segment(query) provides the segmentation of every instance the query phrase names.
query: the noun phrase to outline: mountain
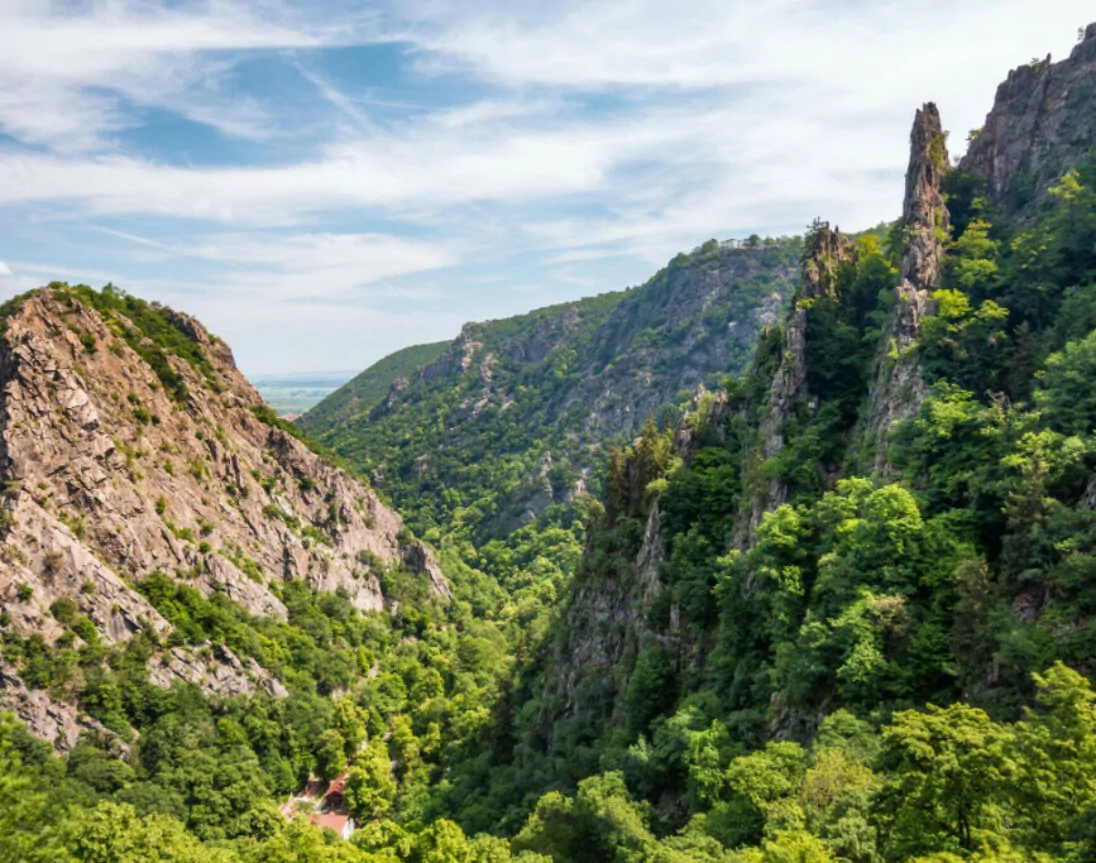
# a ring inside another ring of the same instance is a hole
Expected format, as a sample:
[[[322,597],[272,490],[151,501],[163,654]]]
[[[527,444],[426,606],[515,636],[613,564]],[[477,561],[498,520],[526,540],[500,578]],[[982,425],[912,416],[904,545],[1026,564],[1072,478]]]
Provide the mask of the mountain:
[[[1096,111],[1096,97],[1091,82],[1096,70],[1096,25],[1089,25],[1068,59],[1055,63],[1049,55],[1013,70],[998,89],[993,107],[981,129],[973,131],[969,149],[961,161],[961,169],[985,179],[987,193],[997,207],[1010,214],[1038,203],[1064,171],[1086,159],[1096,144],[1096,130],[1091,119]]]
[[[1071,785],[1065,776],[1081,764],[1096,764],[1096,748],[1057,757],[1048,742],[1073,706],[1087,747],[1095,747],[1092,622],[1096,521],[1096,156],[1090,143],[1096,120],[1082,97],[1028,102],[1028,113],[1012,117],[1015,83],[1031,72],[1012,73],[987,121],[988,134],[1040,153],[1041,128],[1074,129],[1073,145],[1042,150],[1031,199],[1019,208],[976,152],[954,168],[938,111],[928,103],[914,117],[902,215],[881,245],[872,235],[854,240],[819,222],[808,236],[797,291],[785,318],[762,338],[748,374],[698,398],[672,432],[649,426],[627,451],[609,459],[603,505],[592,509],[584,557],[539,650],[530,652],[476,761],[453,773],[450,802],[469,826],[484,812],[501,812],[519,847],[565,859],[609,859],[623,848],[664,849],[656,835],[715,841],[712,848],[760,846],[758,859],[893,860],[995,859],[980,842],[1059,860],[1086,860],[1096,784]],[[1047,91],[1066,79],[1085,96],[1096,81],[1096,26],[1067,62],[1046,68]],[[1004,769],[980,788],[977,807],[959,801],[980,775],[974,761]],[[607,838],[631,816],[648,827]],[[1079,795],[1067,805],[1040,780]],[[832,782],[824,800],[813,796],[814,782]]]
[[[368,411],[384,399],[397,381],[405,381],[420,369],[440,356],[449,345],[446,341],[431,344],[411,346],[396,352],[382,359],[324,397],[319,403],[309,408],[306,423],[317,428],[326,428],[345,421],[354,416]]]
[[[382,504],[369,484],[326,461],[276,419],[234,364],[229,348],[192,318],[117,292],[56,284],[6,304],[0,341],[0,476],[5,484],[0,519],[0,588],[6,625],[22,635],[86,644],[123,642],[142,632],[155,639],[172,629],[151,595],[150,579],[174,578],[207,596],[219,595],[253,615],[287,619],[281,588],[286,581],[300,580],[321,591],[343,591],[357,609],[381,609],[389,602],[381,583],[389,566],[409,566],[442,598],[450,591],[430,551],[407,535],[398,516]],[[148,657],[153,680],[165,686],[180,677],[221,692],[252,692],[257,685],[285,693],[284,687],[252,660],[242,661],[226,646],[207,659],[199,648],[175,644]],[[77,729],[71,721],[52,730],[12,667],[4,663],[0,707],[12,709],[60,746],[72,746]]]
[[[650,413],[659,416],[702,384],[716,385],[722,376],[744,371],[759,334],[780,317],[791,292],[801,246],[797,238],[744,244],[708,242],[689,255],[682,254],[641,287],[539,310],[516,318],[466,325],[458,338],[410,375],[407,361],[434,350],[428,346],[396,354],[328,398],[302,419],[302,428],[370,476],[405,514],[418,532],[467,526],[478,542],[504,534],[537,519],[546,509],[598,484],[594,471],[613,441],[636,434]],[[375,385],[400,369],[385,398],[375,401]]]
[[[324,436],[406,505],[443,560],[446,575],[364,482],[263,408],[222,345],[190,318],[109,290],[56,285],[0,309],[4,498],[0,690],[27,727],[0,713],[0,859],[89,863],[162,859],[202,863],[458,861],[725,863],[1086,863],[1096,858],[1096,160],[1091,137],[1096,26],[1065,63],[1044,67],[1047,99],[1014,100],[1032,72],[1013,72],[982,132],[1029,161],[950,161],[942,117],[931,102],[915,112],[899,219],[885,229],[851,237],[819,219],[803,238],[683,255],[643,288],[475,326],[374,403],[328,429]],[[1017,174],[1041,177],[1017,200]],[[594,493],[575,493],[585,467]]]

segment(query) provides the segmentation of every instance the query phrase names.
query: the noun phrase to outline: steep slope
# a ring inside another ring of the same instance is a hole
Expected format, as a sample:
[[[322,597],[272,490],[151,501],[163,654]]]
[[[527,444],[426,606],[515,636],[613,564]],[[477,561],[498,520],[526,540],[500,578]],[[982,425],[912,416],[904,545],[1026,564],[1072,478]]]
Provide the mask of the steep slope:
[[[977,130],[959,167],[987,179],[987,191],[995,205],[1008,215],[1043,200],[1047,189],[1065,171],[1086,158],[1096,144],[1096,92],[1091,84],[1096,72],[1096,23],[1084,29],[1080,42],[1067,59],[1053,64],[1051,56],[1014,69],[997,90],[994,105],[981,129]]]
[[[1092,639],[1096,401],[1096,157],[1091,146],[1047,157],[1037,205],[1019,214],[1007,202],[970,196],[971,173],[949,167],[939,113],[928,103],[915,115],[902,216],[881,246],[872,235],[853,241],[820,222],[807,238],[799,287],[785,322],[761,340],[749,375],[714,394],[702,392],[673,435],[649,427],[627,452],[609,459],[604,508],[594,508],[583,560],[541,652],[532,652],[491,740],[491,784],[481,792],[462,774],[453,786],[471,821],[484,806],[520,821],[529,776],[584,795],[584,776],[616,776],[685,835],[703,834],[728,846],[756,843],[798,818],[839,858],[903,860],[946,846],[919,825],[911,833],[882,814],[906,793],[897,781],[876,795],[869,775],[825,816],[794,799],[810,757],[792,767],[810,742],[823,751],[853,729],[916,721],[908,708],[962,701],[953,711],[1004,721],[1022,717],[1046,679],[1034,677],[1060,661],[1091,677],[1096,665]],[[1066,836],[1015,826],[1010,839],[1068,860]],[[1091,121],[1083,101],[1053,118],[1064,129]],[[1028,810],[1002,783],[995,793],[1020,824]],[[852,818],[865,826],[854,854],[845,843]],[[557,803],[543,798],[532,821],[551,818]],[[857,756],[877,771],[895,770],[897,762]],[[1094,68],[1073,83],[1096,85]]]
[[[49,645],[38,630],[23,639],[0,617],[4,657],[41,685],[28,692],[1,667],[0,682],[19,690],[42,723],[57,722],[80,743],[58,760],[0,715],[0,857],[94,863],[119,852],[203,863],[258,860],[741,863],[872,863],[1096,861],[1096,154],[1065,153],[1025,209],[979,194],[979,177],[945,165],[940,119],[928,104],[915,119],[902,218],[886,233],[851,238],[818,221],[805,240],[794,301],[780,324],[763,328],[747,373],[700,391],[675,430],[644,422],[637,440],[607,457],[603,502],[588,501],[588,538],[572,582],[554,581],[544,555],[549,531],[521,530],[523,549],[488,541],[479,552],[521,572],[510,593],[456,560],[453,601],[442,606],[419,575],[407,603],[408,574],[387,570],[382,582],[392,614],[360,612],[352,585],[321,595],[296,578],[271,591],[288,615],[248,617],[215,588],[206,601],[181,578],[153,574],[90,590],[136,587],[175,628],[164,641],[143,618],[122,649],[97,650],[98,631],[71,600],[50,607],[64,631]],[[60,417],[32,441],[22,425],[10,436],[31,466],[94,429],[75,381],[114,357],[130,359],[120,379],[146,364],[154,373],[132,404],[85,385],[89,405],[131,435],[181,429],[194,391],[253,464],[255,428],[217,359],[224,350],[184,318],[116,296],[56,289],[41,301],[47,333],[24,344],[50,346],[27,388]],[[446,444],[485,416],[484,450],[456,449],[495,471],[490,402],[498,387],[534,421],[528,389],[553,410],[585,386],[566,372],[585,355],[642,345],[624,312],[627,295],[475,327],[365,419],[407,418],[393,447]],[[280,803],[314,774],[331,781],[362,829],[349,843],[321,835]],[[67,509],[37,501],[39,523],[19,511],[19,496],[51,490],[51,477],[83,475],[64,467],[14,495],[3,522],[88,534],[73,513],[79,482],[52,489]],[[233,688],[227,643],[285,668],[289,696]],[[189,667],[224,678],[229,699],[178,681],[167,691],[149,683],[177,642]],[[451,510],[454,531],[492,515],[492,502]],[[95,719],[58,711],[47,694],[72,692]],[[144,482],[120,461],[100,490]],[[115,346],[82,315],[90,308],[123,343]],[[494,480],[472,472],[451,500]],[[26,402],[20,378],[6,379],[5,398]],[[173,455],[151,444],[134,468]],[[565,587],[549,626],[541,610]],[[36,544],[24,529],[19,554],[29,558]],[[154,474],[169,489],[176,468]],[[547,362],[560,389],[543,385]],[[1062,129],[1088,120],[1062,115]],[[685,356],[670,338],[666,356]]]
[[[163,572],[208,594],[219,593],[253,614],[286,618],[279,588],[285,580],[303,580],[319,591],[344,591],[359,609],[382,609],[387,601],[381,584],[389,567],[410,566],[442,597],[449,589],[429,550],[408,536],[399,517],[383,505],[370,487],[327,461],[275,422],[256,391],[236,369],[229,349],[192,318],[113,292],[55,285],[10,304],[0,342],[0,475],[5,486],[0,521],[0,596],[8,626],[24,636],[36,632],[51,642],[71,630],[83,641],[120,642],[145,629],[162,637],[172,628],[139,589],[150,573]],[[167,685],[177,676],[226,692],[249,692],[264,674],[253,662],[246,667],[226,648],[207,662],[178,646],[153,658],[153,680]],[[8,669],[0,699],[2,706],[25,706],[17,677]]]
[[[438,358],[450,346],[447,341],[404,348],[382,359],[349,381],[309,410],[305,422],[311,428],[326,428],[346,421],[355,415],[367,412],[385,398],[397,381],[407,381],[421,368]]]
[[[911,136],[911,151],[903,204],[900,279],[890,320],[884,331],[884,343],[876,358],[875,378],[869,393],[869,405],[862,432],[877,469],[887,469],[886,448],[888,434],[895,423],[911,418],[918,410],[927,388],[917,350],[923,319],[936,313],[934,293],[941,285],[945,245],[949,239],[950,217],[942,190],[943,176],[950,166],[945,135],[936,106],[930,102],[917,112]]]
[[[594,468],[611,440],[636,433],[648,414],[660,412],[703,382],[744,371],[760,331],[778,319],[790,294],[800,246],[796,240],[782,240],[740,249],[711,242],[689,256],[680,255],[643,287],[546,309],[512,319],[469,325],[443,353],[408,380],[398,379],[384,402],[347,420],[340,419],[330,405],[350,401],[349,392],[336,394],[303,419],[304,429],[369,473],[421,531],[460,523],[482,540],[530,522],[555,503],[565,502],[591,482]]]

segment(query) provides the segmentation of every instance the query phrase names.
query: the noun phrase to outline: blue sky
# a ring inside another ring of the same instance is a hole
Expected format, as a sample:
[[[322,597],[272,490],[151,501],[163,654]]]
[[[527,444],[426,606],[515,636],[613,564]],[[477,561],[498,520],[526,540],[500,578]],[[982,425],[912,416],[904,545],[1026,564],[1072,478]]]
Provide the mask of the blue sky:
[[[401,346],[453,337],[462,324],[640,283],[670,257],[707,239],[799,232],[816,215],[855,230],[897,215],[912,112],[925,100],[937,100],[955,152],[981,122],[1006,71],[1036,56],[1065,56],[1092,13],[1090,0],[922,0],[918,2],[727,0],[681,3],[608,0],[599,3],[412,0],[398,3],[168,2],[0,0],[0,298],[58,279],[119,286],[196,314],[233,346],[246,373],[362,368]]]

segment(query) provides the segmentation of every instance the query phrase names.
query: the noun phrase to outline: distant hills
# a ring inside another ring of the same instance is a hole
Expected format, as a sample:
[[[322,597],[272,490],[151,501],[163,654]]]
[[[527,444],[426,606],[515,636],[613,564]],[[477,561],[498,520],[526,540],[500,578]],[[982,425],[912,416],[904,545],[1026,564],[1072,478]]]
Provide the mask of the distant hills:
[[[689,254],[680,254],[642,286],[554,306],[503,320],[467,324],[453,343],[410,348],[385,359],[318,404],[300,421],[304,429],[366,473],[405,512],[415,530],[449,529],[457,519],[482,541],[534,521],[549,508],[599,484],[597,471],[613,442],[636,434],[650,414],[662,423],[664,410],[687,401],[699,385],[718,386],[722,376],[744,373],[760,333],[781,318],[793,290],[802,247],[800,238],[736,243],[709,241]]]
[[[316,371],[295,373],[250,375],[249,379],[269,406],[279,415],[303,413],[317,404],[352,378],[357,373],[352,371]]]

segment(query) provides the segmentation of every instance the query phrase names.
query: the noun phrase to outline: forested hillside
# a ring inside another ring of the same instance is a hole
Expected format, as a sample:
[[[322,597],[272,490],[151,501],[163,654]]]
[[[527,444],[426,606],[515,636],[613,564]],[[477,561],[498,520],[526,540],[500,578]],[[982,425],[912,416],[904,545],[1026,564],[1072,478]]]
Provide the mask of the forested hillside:
[[[967,158],[955,166],[934,104],[915,113],[900,217],[885,231],[850,237],[818,220],[803,238],[680,257],[644,288],[466,329],[461,338],[371,406],[324,431],[324,439],[408,510],[445,570],[362,480],[270,417],[234,369],[228,349],[191,319],[118,293],[57,285],[0,309],[3,455],[0,696],[24,721],[0,714],[0,860],[218,863],[575,861],[757,863],[1081,863],[1096,859],[1096,160],[1096,121],[1087,99],[1096,83],[1096,24],[1067,60],[1012,72]],[[289,797],[333,780],[358,829],[346,840],[312,826],[310,804]],[[663,420],[687,383],[693,395],[681,418]],[[582,477],[597,492],[563,508]],[[44,732],[35,715],[62,721],[66,735]],[[1046,129],[1070,129],[1068,144],[1046,136]],[[350,392],[329,416],[352,413]]]
[[[690,255],[680,255],[645,285],[497,321],[468,325],[436,360],[399,379],[380,403],[355,402],[355,381],[328,398],[302,420],[301,427],[371,476],[422,535],[468,538],[477,545],[533,522],[555,504],[568,503],[577,492],[600,488],[595,475],[611,440],[637,433],[646,417],[687,399],[700,383],[716,384],[722,375],[744,372],[761,329],[778,320],[793,289],[799,240],[763,241],[756,239],[745,248],[730,248],[711,241]]]
[[[471,825],[485,812],[507,812],[519,846],[569,859],[638,859],[655,855],[663,831],[718,847],[761,846],[761,860],[1090,859],[1096,785],[1090,778],[1096,742],[1096,702],[1085,674],[1093,673],[1093,544],[1096,540],[1096,411],[1091,410],[1096,364],[1096,157],[1068,158],[1052,184],[1021,207],[974,172],[950,167],[937,109],[927,104],[914,123],[904,213],[883,244],[868,236],[855,243],[819,223],[808,238],[799,291],[783,327],[768,332],[748,376],[700,399],[673,435],[650,424],[635,446],[611,456],[604,505],[594,513],[584,560],[543,651],[529,660],[479,761],[454,774],[454,795]],[[1093,69],[1096,29],[1066,64]],[[1093,118],[1070,118],[1092,136]],[[539,796],[546,782],[569,795]]]
[[[307,423],[318,428],[324,428],[344,421],[358,414],[369,411],[384,399],[397,381],[406,382],[421,368],[430,363],[443,353],[448,346],[447,341],[405,348],[382,359],[349,381],[317,405],[309,409]]]

